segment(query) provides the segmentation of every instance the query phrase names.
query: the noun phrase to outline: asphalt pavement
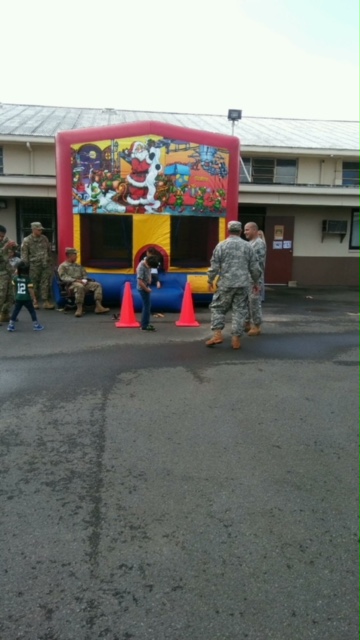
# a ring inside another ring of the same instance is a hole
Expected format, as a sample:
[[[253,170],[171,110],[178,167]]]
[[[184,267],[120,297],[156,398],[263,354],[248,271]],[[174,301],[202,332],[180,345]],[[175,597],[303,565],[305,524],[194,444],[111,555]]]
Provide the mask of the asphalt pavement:
[[[254,338],[244,337],[241,351],[231,350],[228,324],[225,343],[210,350],[203,345],[209,333],[209,310],[205,307],[196,309],[199,328],[176,328],[176,313],[153,319],[158,331],[150,335],[134,329],[116,329],[111,313],[99,317],[90,312],[80,319],[60,311],[39,311],[46,330],[35,333],[24,309],[13,335],[1,327],[0,410],[0,640],[13,640],[295,640],[354,640],[358,638],[358,583],[357,560],[358,528],[358,293],[352,290],[307,290],[276,288],[266,290],[262,336]]]

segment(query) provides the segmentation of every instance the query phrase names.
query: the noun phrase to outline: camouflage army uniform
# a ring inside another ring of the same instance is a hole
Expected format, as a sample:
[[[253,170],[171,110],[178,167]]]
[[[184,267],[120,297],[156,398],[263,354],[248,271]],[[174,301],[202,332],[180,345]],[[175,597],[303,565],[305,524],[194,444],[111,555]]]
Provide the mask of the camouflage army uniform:
[[[232,336],[239,336],[243,335],[248,302],[248,290],[251,276],[252,281],[257,282],[261,273],[255,254],[247,242],[237,236],[232,235],[215,247],[208,272],[208,282],[212,284],[216,276],[219,276],[217,290],[210,305],[211,313],[211,330],[222,330],[225,325],[225,315],[231,308],[232,314]]]
[[[29,275],[32,281],[36,300],[39,301],[40,297],[44,301],[49,301],[51,298],[51,283],[53,275],[53,263],[51,253],[51,246],[47,237],[43,235],[36,237],[32,234],[24,238],[21,248],[21,258],[25,263],[29,265],[30,271]]]
[[[13,270],[9,261],[11,249],[6,249],[5,245],[9,242],[9,238],[5,237],[0,243],[0,313],[1,321],[5,321],[8,319],[10,308],[12,307],[14,300],[14,293],[12,281],[13,274]]]
[[[264,285],[264,275],[266,256],[266,244],[259,237],[249,242],[249,243],[255,253],[257,259],[261,270],[261,275],[257,284],[259,285],[259,291],[254,292],[253,289],[254,282],[251,282],[249,288],[249,303],[246,318],[246,324],[250,323],[257,326],[261,326],[262,320],[261,291]]]
[[[99,282],[88,282],[84,284],[75,281],[78,280],[87,279],[88,277],[87,273],[84,267],[77,263],[72,263],[65,260],[58,268],[59,277],[64,282],[70,285],[70,289],[74,291],[76,304],[83,304],[87,293],[92,291],[94,294],[94,300],[100,302],[102,299],[102,288]]]

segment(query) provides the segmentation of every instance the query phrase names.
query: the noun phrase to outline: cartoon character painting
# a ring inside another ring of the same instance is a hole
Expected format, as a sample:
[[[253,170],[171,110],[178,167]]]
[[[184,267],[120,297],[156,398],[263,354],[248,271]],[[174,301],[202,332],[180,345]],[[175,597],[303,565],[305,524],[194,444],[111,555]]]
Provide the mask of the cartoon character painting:
[[[143,205],[146,212],[151,213],[156,211],[160,206],[161,202],[155,198],[156,188],[156,179],[162,168],[160,161],[160,149],[153,146],[149,148],[139,141],[133,143],[129,154],[124,153],[122,157],[131,164],[131,172],[127,175],[128,189],[128,193],[126,200],[129,204],[134,206]]]
[[[136,139],[122,138],[76,145],[72,147],[73,177],[73,213],[135,213],[172,215],[180,213],[184,215],[205,215],[225,217],[229,154],[226,149],[157,136],[150,137],[140,136]]]

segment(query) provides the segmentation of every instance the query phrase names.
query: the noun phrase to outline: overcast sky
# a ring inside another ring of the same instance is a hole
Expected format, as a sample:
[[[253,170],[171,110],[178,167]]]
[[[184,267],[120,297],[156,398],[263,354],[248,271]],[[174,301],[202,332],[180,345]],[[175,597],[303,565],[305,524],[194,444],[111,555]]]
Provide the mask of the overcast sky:
[[[54,2],[47,0],[2,0],[0,9],[2,56],[0,79],[0,102],[65,106],[118,108],[133,110],[226,114],[229,108],[241,108],[244,115],[359,120],[358,17],[358,0],[179,0],[88,0],[84,2],[65,0]]]

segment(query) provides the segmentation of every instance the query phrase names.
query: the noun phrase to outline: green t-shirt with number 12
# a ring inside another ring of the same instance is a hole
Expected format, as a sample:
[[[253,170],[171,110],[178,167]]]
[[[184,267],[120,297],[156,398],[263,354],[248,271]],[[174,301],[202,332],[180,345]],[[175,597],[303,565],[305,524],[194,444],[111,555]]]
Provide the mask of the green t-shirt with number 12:
[[[13,283],[15,286],[15,301],[27,301],[31,300],[31,296],[29,292],[29,287],[33,287],[30,277],[26,276],[17,276],[13,278]]]

